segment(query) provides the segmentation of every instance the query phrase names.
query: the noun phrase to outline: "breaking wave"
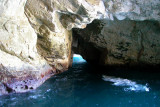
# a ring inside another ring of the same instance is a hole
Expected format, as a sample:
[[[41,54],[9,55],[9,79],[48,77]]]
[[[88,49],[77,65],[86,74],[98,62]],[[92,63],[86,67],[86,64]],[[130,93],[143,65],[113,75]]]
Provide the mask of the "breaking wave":
[[[121,86],[125,87],[124,90],[127,91],[144,91],[149,92],[150,88],[149,89],[148,84],[144,85],[140,84],[138,84],[134,81],[128,80],[129,79],[118,78],[113,76],[109,76],[103,75],[102,78],[104,81],[112,82],[113,84],[113,85],[117,86]]]

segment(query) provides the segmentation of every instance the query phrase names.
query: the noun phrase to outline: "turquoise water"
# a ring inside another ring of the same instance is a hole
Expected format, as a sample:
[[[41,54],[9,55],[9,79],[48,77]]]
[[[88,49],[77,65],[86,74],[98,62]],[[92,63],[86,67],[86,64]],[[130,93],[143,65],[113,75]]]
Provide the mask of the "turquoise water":
[[[17,94],[12,94],[4,96],[0,96],[0,106],[7,106],[12,107],[10,106],[23,107],[160,107],[160,73],[156,72],[152,70],[134,70],[122,68],[106,69],[105,70],[101,67],[94,65],[89,64],[82,60],[82,61],[74,63],[72,67],[67,71],[61,74],[56,75],[48,80],[42,85],[37,89],[30,92]],[[75,57],[73,61],[77,61],[75,58]]]

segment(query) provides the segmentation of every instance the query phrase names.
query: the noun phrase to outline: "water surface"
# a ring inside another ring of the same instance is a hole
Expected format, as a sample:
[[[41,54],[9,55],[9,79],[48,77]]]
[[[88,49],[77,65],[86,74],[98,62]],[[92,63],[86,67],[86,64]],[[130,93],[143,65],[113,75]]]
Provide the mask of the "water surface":
[[[73,66],[67,71],[61,74],[56,75],[48,80],[42,85],[37,89],[30,92],[25,93],[13,94],[2,96],[0,96],[0,106],[33,107],[160,107],[160,73],[151,70],[149,71],[142,70],[138,71],[127,69],[118,68],[112,69],[104,69],[98,66],[89,64],[84,61],[79,62],[74,62]],[[142,89],[146,86],[149,90]],[[132,87],[139,87],[133,90]],[[104,79],[103,75],[108,76]],[[76,61],[76,59],[73,60]]]

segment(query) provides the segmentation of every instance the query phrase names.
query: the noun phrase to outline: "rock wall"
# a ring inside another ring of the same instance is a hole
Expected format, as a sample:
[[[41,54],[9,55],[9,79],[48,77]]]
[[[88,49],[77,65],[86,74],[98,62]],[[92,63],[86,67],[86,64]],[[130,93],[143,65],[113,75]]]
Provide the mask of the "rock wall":
[[[105,14],[105,19],[95,20],[84,29],[73,29],[74,35],[74,41],[76,45],[73,45],[73,49],[75,53],[81,54],[87,61],[94,62],[104,65],[158,65],[160,62],[160,34],[160,9],[159,11],[160,5],[160,0],[150,1],[152,0],[124,0],[126,1],[120,0],[103,0],[105,8],[106,13]]]
[[[0,85],[4,87],[0,87],[0,94],[14,92],[24,92],[30,89],[35,89],[42,81],[38,83],[36,81],[33,83],[28,82],[30,77],[33,80],[40,80],[42,79],[41,75],[47,74],[47,72],[51,72],[52,67],[48,64],[46,60],[38,54],[38,51],[36,46],[37,44],[37,35],[32,27],[24,13],[24,8],[26,1],[27,0],[3,0],[5,1],[0,1],[0,49]],[[17,83],[21,81],[23,82],[19,83]]]
[[[47,79],[51,76],[68,69],[71,64],[72,52],[72,40],[73,44],[74,51],[82,54],[87,60],[91,60],[95,62],[99,61],[104,64],[121,64],[143,62],[143,63],[158,64],[159,62],[159,39],[160,1],[158,0],[150,1],[152,0],[128,0],[124,1],[120,0],[50,0],[4,0],[0,2],[0,94],[5,94],[13,92],[25,92],[29,90],[34,89],[44,82]],[[72,28],[84,29],[87,25],[87,29],[81,30],[74,30],[74,36],[72,33]],[[101,20],[99,21],[91,22],[95,19]],[[90,26],[86,24],[92,23]],[[75,37],[72,39],[72,35]]]
[[[76,38],[78,42],[76,47],[73,46],[73,48],[76,53],[80,53],[86,60],[94,62],[99,62],[100,64],[107,65],[156,65],[160,63],[160,25],[158,21],[137,21],[125,20],[121,21],[117,20],[112,21],[106,20],[95,20],[93,23],[88,25],[87,28],[83,29],[84,30],[76,29],[74,30],[75,38]]]
[[[68,69],[71,64],[71,59],[72,55],[71,51],[72,39],[72,32],[71,30],[73,27],[78,28],[82,28],[86,27],[86,24],[90,23],[96,18],[101,18],[105,12],[102,0],[95,5],[91,5],[88,1],[82,0],[83,1],[67,0],[8,0],[4,0],[0,2],[0,94],[5,94],[15,92],[25,92],[29,90],[34,89],[44,82],[48,78],[53,75]]]

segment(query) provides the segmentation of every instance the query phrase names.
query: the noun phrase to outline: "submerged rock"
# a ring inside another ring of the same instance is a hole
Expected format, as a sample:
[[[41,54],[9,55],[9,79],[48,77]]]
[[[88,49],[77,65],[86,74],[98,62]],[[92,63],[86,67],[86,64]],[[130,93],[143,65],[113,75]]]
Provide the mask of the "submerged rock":
[[[159,64],[159,38],[160,4],[160,0],[149,1],[151,0],[142,0],[138,1],[134,0],[129,0],[125,1],[119,0],[114,1],[112,0],[4,0],[0,2],[0,93],[4,94],[12,92],[23,92],[28,91],[32,86],[33,90],[46,80],[50,76],[68,69],[72,62],[72,47],[74,52],[82,54],[85,59],[103,63],[105,65],[136,63]],[[74,30],[74,34],[72,34],[72,29],[75,28],[81,29],[87,27],[85,30]],[[31,83],[23,82],[21,87],[21,81],[28,81],[32,79]],[[96,19],[99,21],[92,21]],[[87,26],[86,25],[92,23],[92,24]],[[74,36],[72,41],[72,35]]]

